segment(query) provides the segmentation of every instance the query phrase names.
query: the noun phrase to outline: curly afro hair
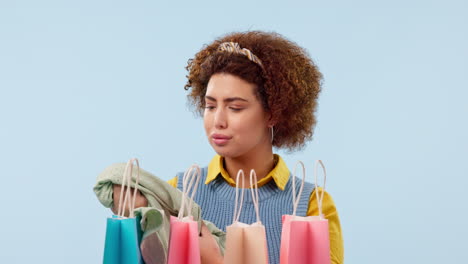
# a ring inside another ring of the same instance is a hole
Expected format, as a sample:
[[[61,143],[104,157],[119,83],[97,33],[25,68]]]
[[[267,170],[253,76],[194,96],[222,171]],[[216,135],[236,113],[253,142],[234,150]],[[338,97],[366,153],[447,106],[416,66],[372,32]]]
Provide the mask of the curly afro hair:
[[[274,147],[287,149],[291,151],[302,149],[306,141],[311,140],[316,122],[315,112],[316,112],[318,96],[321,90],[322,75],[306,51],[295,43],[287,39],[278,33],[258,31],[250,31],[246,32],[235,32],[227,34],[204,46],[193,58],[188,61],[186,68],[188,72],[185,90],[192,89],[188,96],[190,106],[201,116],[204,110],[205,98],[208,83],[212,75],[219,73],[227,73],[239,77],[248,82],[257,85],[256,95],[262,104],[265,111],[270,112],[273,121],[275,134],[273,143]],[[247,48],[261,60],[263,67],[248,59],[245,55],[226,52],[218,50],[219,45],[224,42],[237,42],[241,48]]]

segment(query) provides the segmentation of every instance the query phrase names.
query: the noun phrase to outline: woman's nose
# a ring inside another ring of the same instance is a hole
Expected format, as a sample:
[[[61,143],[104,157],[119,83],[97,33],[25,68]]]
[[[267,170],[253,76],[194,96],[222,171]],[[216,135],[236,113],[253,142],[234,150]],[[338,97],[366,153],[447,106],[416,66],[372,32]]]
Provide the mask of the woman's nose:
[[[219,108],[216,109],[214,121],[215,127],[218,129],[223,129],[227,128],[227,119],[225,115],[225,113],[223,109],[219,107]]]

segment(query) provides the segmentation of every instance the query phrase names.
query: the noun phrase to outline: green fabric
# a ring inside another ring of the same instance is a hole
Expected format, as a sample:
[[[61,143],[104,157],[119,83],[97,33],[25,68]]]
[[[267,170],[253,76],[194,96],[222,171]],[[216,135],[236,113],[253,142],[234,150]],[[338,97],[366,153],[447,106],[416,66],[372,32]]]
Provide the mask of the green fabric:
[[[141,227],[143,232],[143,236],[141,245],[142,255],[147,263],[165,262],[167,258],[168,247],[170,226],[170,215],[177,216],[181,204],[182,192],[161,179],[140,168],[140,178],[138,188],[148,201],[148,207],[135,209],[135,214],[141,217]],[[94,191],[99,201],[107,208],[113,208],[113,184],[121,185],[126,163],[116,163],[106,168],[103,172],[98,175]],[[224,253],[225,233],[209,221],[204,221],[206,225],[218,243],[222,253]],[[193,203],[192,214],[195,221],[198,221],[199,233],[201,229],[201,210],[198,204]],[[131,187],[135,188],[135,183],[137,172],[135,166],[132,175]]]

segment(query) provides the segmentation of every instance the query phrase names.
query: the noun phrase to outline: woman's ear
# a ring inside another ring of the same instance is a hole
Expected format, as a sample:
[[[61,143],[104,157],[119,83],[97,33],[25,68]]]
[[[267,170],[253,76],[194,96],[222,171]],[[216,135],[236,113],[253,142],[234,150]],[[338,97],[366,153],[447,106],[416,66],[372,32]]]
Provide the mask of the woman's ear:
[[[272,114],[269,112],[267,112],[268,127],[270,128],[276,125],[276,123],[277,123],[275,118],[273,118]]]

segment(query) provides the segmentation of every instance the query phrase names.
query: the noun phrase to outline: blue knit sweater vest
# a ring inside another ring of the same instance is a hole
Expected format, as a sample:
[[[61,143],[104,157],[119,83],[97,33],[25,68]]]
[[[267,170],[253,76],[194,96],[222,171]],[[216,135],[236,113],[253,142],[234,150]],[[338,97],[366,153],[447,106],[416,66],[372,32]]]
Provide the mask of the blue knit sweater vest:
[[[274,264],[279,263],[280,246],[282,227],[282,215],[293,213],[292,187],[291,174],[283,192],[278,188],[274,180],[272,180],[258,189],[259,197],[259,203],[260,219],[265,227],[269,254],[269,263]],[[226,227],[232,224],[235,201],[235,187],[230,186],[222,177],[218,177],[208,184],[205,184],[208,169],[202,167],[202,175],[194,201],[199,204],[202,210],[202,218],[212,222],[219,228],[226,232]],[[256,215],[252,200],[250,189],[244,190],[244,200],[239,222],[250,224],[256,222]],[[314,188],[313,184],[306,182],[297,208],[296,215],[301,216],[306,216],[308,207],[309,198]],[[178,182],[178,189],[182,190],[182,186],[183,172],[177,174]],[[294,176],[296,183],[296,193],[298,193],[302,180]]]

